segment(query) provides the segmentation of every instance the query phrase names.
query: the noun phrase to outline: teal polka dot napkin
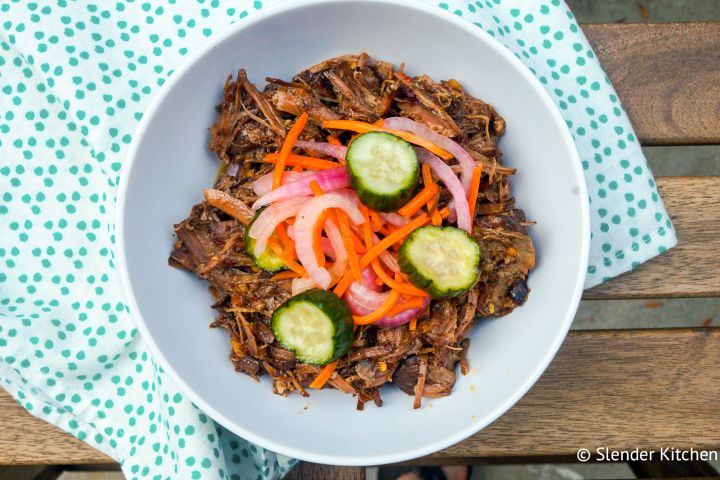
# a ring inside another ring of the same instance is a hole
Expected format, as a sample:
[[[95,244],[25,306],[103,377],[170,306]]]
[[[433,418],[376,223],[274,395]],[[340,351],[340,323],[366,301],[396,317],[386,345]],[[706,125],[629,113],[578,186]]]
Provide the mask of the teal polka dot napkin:
[[[114,256],[114,214],[118,181],[125,153],[148,102],[190,52],[218,30],[270,6],[270,2],[199,0],[195,2],[157,1],[57,2],[6,1],[0,4],[0,321],[0,384],[34,415],[53,423],[118,460],[128,478],[235,479],[280,477],[294,461],[247,443],[211,420],[184,397],[148,352],[143,339],[139,337],[121,291]],[[592,286],[625,271],[675,245],[676,238],[632,128],[613,89],[568,8],[559,1],[486,0],[437,4],[482,28],[507,47],[530,68],[554,99],[574,136],[588,183],[592,218],[591,256],[586,286]]]

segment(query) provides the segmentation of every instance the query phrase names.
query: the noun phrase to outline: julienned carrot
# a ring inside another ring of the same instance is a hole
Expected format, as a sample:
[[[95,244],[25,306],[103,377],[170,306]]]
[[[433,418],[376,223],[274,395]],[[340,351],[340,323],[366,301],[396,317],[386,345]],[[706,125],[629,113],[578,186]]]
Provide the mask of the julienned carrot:
[[[319,389],[323,387],[325,383],[329,380],[332,374],[338,365],[339,361],[335,361],[326,365],[318,375],[308,387],[315,389]]]
[[[423,164],[421,168],[422,170],[422,176],[424,185],[426,186],[434,183],[432,177],[431,169],[429,165],[427,164]]]
[[[390,317],[398,314],[404,311],[420,308],[425,305],[425,301],[422,299],[414,299],[403,302],[399,302],[393,307],[388,311],[387,316]]]
[[[437,209],[436,208],[431,210],[431,223],[435,226],[441,226],[442,222],[442,218],[439,213]]]
[[[470,219],[472,223],[474,221],[474,217],[476,206],[479,188],[482,172],[482,166],[477,166],[473,171],[471,179],[469,195],[468,199],[470,212]]]
[[[311,189],[311,190],[315,196],[320,196],[324,194],[324,192],[317,181],[316,180],[312,180],[309,185]]]
[[[363,241],[359,238],[355,232],[351,230],[352,236],[352,238],[356,252],[356,253],[360,254],[364,254],[367,250]]]
[[[369,247],[367,252],[363,255],[360,261],[360,269],[364,268],[370,265],[371,261],[376,258],[383,252],[399,240],[403,239],[413,231],[423,226],[429,222],[429,218],[426,214],[422,214],[396,230],[394,233],[384,238],[378,243],[373,245],[372,240],[372,236],[368,224],[368,220],[366,207],[361,206],[361,211],[365,217],[365,221],[363,225],[366,238],[366,246]],[[347,272],[340,281],[334,290],[338,296],[342,296],[352,282],[353,278],[351,272]],[[449,212],[446,208],[442,210],[446,210],[446,217]]]
[[[370,220],[369,209],[362,204],[360,207],[361,214],[363,215],[364,221],[362,226],[366,251],[370,249],[373,243],[372,238],[371,222]]]
[[[365,242],[366,253],[372,246],[372,232],[370,226],[369,210],[365,205],[360,205],[360,210],[364,220],[362,226]],[[346,272],[335,287],[333,291],[337,296],[342,297],[347,289],[354,280],[354,275],[350,272]],[[360,268],[361,270],[366,267],[361,264]]]
[[[439,191],[439,187],[434,184],[429,184],[422,189],[419,193],[398,210],[398,213],[405,218],[409,218],[428,203]]]
[[[358,283],[362,283],[362,276],[360,266],[353,239],[352,229],[350,228],[349,219],[343,211],[338,211],[336,216],[339,228],[348,257],[350,268],[354,278]]]
[[[326,221],[328,217],[328,211],[326,210],[321,213],[316,222],[313,228],[313,249],[319,266],[324,266],[325,262],[325,255],[323,250],[322,241],[322,234]]]
[[[428,295],[427,293],[411,284],[406,282],[400,282],[395,280],[386,273],[378,259],[374,259],[371,263],[373,269],[380,280],[391,288],[399,292],[407,295],[424,297]]]
[[[277,233],[284,250],[288,255],[294,255],[295,247],[294,240],[290,239],[288,235],[284,224],[280,223],[276,228]]]
[[[290,279],[297,278],[299,277],[298,273],[291,270],[286,270],[288,271],[283,271],[276,274],[271,277],[270,280],[273,281],[287,280]]]
[[[368,209],[371,223],[372,230],[375,232],[379,232],[382,227],[382,222],[378,214],[373,210]]]
[[[382,304],[375,311],[363,316],[359,316],[353,315],[354,324],[365,325],[373,323],[386,316],[396,303],[400,296],[398,292],[394,290],[391,290],[388,296]]]
[[[453,155],[429,141],[412,133],[390,129],[363,122],[351,120],[329,120],[323,122],[322,127],[326,129],[340,129],[353,131],[359,133],[366,133],[372,131],[381,131],[392,134],[405,140],[410,143],[417,145],[424,148],[445,160],[453,159]]]
[[[327,160],[312,157],[293,154],[290,154],[286,161],[286,166],[294,166],[298,165],[305,168],[317,170],[324,170],[342,166],[339,163]],[[268,163],[277,164],[279,157],[279,153],[272,153],[265,156],[263,160]]]
[[[423,226],[428,223],[429,217],[423,213],[403,226],[398,228],[394,233],[384,238],[379,242],[368,249],[361,259],[361,268],[364,268],[369,265],[372,260],[378,257],[381,253],[389,248],[393,244],[400,239],[405,237],[418,228]]]
[[[336,135],[331,135],[327,136],[327,142],[333,145],[340,146],[342,146],[342,144]]]
[[[443,207],[445,208],[440,209],[438,213],[443,219],[448,217],[450,212],[448,207]]]
[[[372,124],[378,127],[382,127],[384,123],[384,119],[381,118]]]
[[[409,323],[408,325],[410,331],[414,331],[416,329],[417,323],[417,318],[413,318]]]
[[[275,166],[273,179],[272,188],[275,189],[281,186],[283,173],[287,164],[287,161],[295,142],[306,125],[308,118],[308,114],[304,111],[297,119],[286,135],[278,156],[278,160]]]
[[[268,241],[268,245],[289,268],[297,273],[301,276],[307,276],[307,273],[303,267],[299,264],[284,251],[278,241],[274,238],[270,237]]]

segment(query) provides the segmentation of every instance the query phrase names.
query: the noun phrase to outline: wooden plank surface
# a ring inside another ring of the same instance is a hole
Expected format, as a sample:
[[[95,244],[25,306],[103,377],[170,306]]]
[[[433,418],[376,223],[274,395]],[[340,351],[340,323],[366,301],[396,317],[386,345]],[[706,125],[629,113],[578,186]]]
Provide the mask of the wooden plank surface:
[[[594,48],[632,121],[641,142],[646,145],[689,144],[720,144],[720,23],[618,24],[583,25],[583,30]]]
[[[285,478],[285,480],[365,480],[366,476],[364,467],[344,467],[330,466],[306,462],[300,462]]]
[[[679,236],[678,246],[640,266],[635,270],[585,292],[584,299],[637,298],[720,296],[720,211],[720,177],[661,177],[656,180],[661,194]]]
[[[706,449],[720,449],[720,329],[679,329],[675,330],[658,330],[571,332],[558,355],[538,382],[518,404],[492,425],[469,439],[432,456],[443,459],[471,457],[544,456],[575,456],[578,448],[586,448],[593,452],[596,448],[625,449],[636,448],[654,450],[664,447]]]
[[[488,428],[467,440],[433,456],[424,462],[453,461],[469,457],[501,458],[539,456],[573,456],[579,447],[591,449],[602,446],[618,449],[636,447],[651,449],[665,447],[720,448],[720,328],[706,329],[592,331],[571,332],[556,358],[537,384],[515,407]],[[46,423],[32,417],[0,389],[0,464],[108,463],[107,457]]]

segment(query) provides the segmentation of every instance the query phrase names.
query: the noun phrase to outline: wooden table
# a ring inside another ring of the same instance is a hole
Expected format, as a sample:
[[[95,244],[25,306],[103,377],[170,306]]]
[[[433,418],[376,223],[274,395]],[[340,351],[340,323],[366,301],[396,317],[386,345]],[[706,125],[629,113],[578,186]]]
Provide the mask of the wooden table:
[[[572,331],[547,371],[521,401],[490,426],[465,441],[412,463],[427,464],[574,460],[577,448],[645,449],[654,450],[669,446],[679,448],[720,449],[720,328]],[[623,101],[643,145],[720,144],[720,23],[694,23],[686,24],[615,24],[587,25],[583,27]],[[667,253],[610,282],[585,292],[585,299],[696,297],[720,297],[720,177],[658,177],[659,187],[680,239],[679,245]],[[0,465],[37,464],[113,464],[113,460],[56,428],[31,416],[0,389]],[[364,479],[364,469],[301,465],[294,478]]]

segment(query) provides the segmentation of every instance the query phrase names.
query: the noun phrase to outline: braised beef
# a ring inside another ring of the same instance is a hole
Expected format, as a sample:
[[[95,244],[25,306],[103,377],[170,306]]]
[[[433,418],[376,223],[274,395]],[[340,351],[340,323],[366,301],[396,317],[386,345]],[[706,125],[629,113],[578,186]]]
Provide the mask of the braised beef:
[[[469,332],[477,317],[497,317],[507,314],[526,301],[530,290],[526,279],[536,260],[523,211],[515,208],[508,178],[516,170],[502,165],[502,153],[498,142],[505,130],[505,121],[492,106],[468,94],[457,80],[436,81],[426,75],[411,77],[401,68],[373,59],[364,53],[328,59],[301,72],[289,80],[269,78],[262,90],[252,84],[244,70],[226,80],[215,123],[209,129],[208,147],[223,162],[213,188],[250,206],[256,199],[251,182],[274,168],[262,159],[269,153],[276,152],[295,117],[307,111],[310,120],[301,135],[302,140],[324,141],[331,132],[322,129],[323,120],[352,119],[370,122],[396,115],[407,116],[456,141],[468,151],[482,171],[472,235],[480,244],[482,255],[479,280],[470,291],[454,299],[433,301],[427,311],[419,316],[414,330],[405,325],[392,328],[358,327],[350,352],[340,360],[326,386],[357,396],[358,409],[371,401],[381,406],[380,386],[391,382],[414,399],[414,407],[420,407],[420,398],[450,395],[456,379],[458,363],[462,374],[468,373]],[[290,296],[290,282],[286,280],[272,280],[272,274],[259,269],[245,252],[244,231],[252,213],[249,206],[241,222],[203,202],[193,207],[188,217],[174,227],[176,239],[169,260],[170,265],[187,270],[210,282],[217,317],[211,326],[228,329],[231,339],[230,358],[236,370],[256,378],[266,374],[273,378],[273,391],[281,396],[294,392],[307,395],[306,389],[323,367],[303,363],[277,342],[269,325],[273,311]],[[446,206],[452,197],[444,187],[439,195],[439,206]],[[454,171],[459,173],[459,165],[450,162]]]

